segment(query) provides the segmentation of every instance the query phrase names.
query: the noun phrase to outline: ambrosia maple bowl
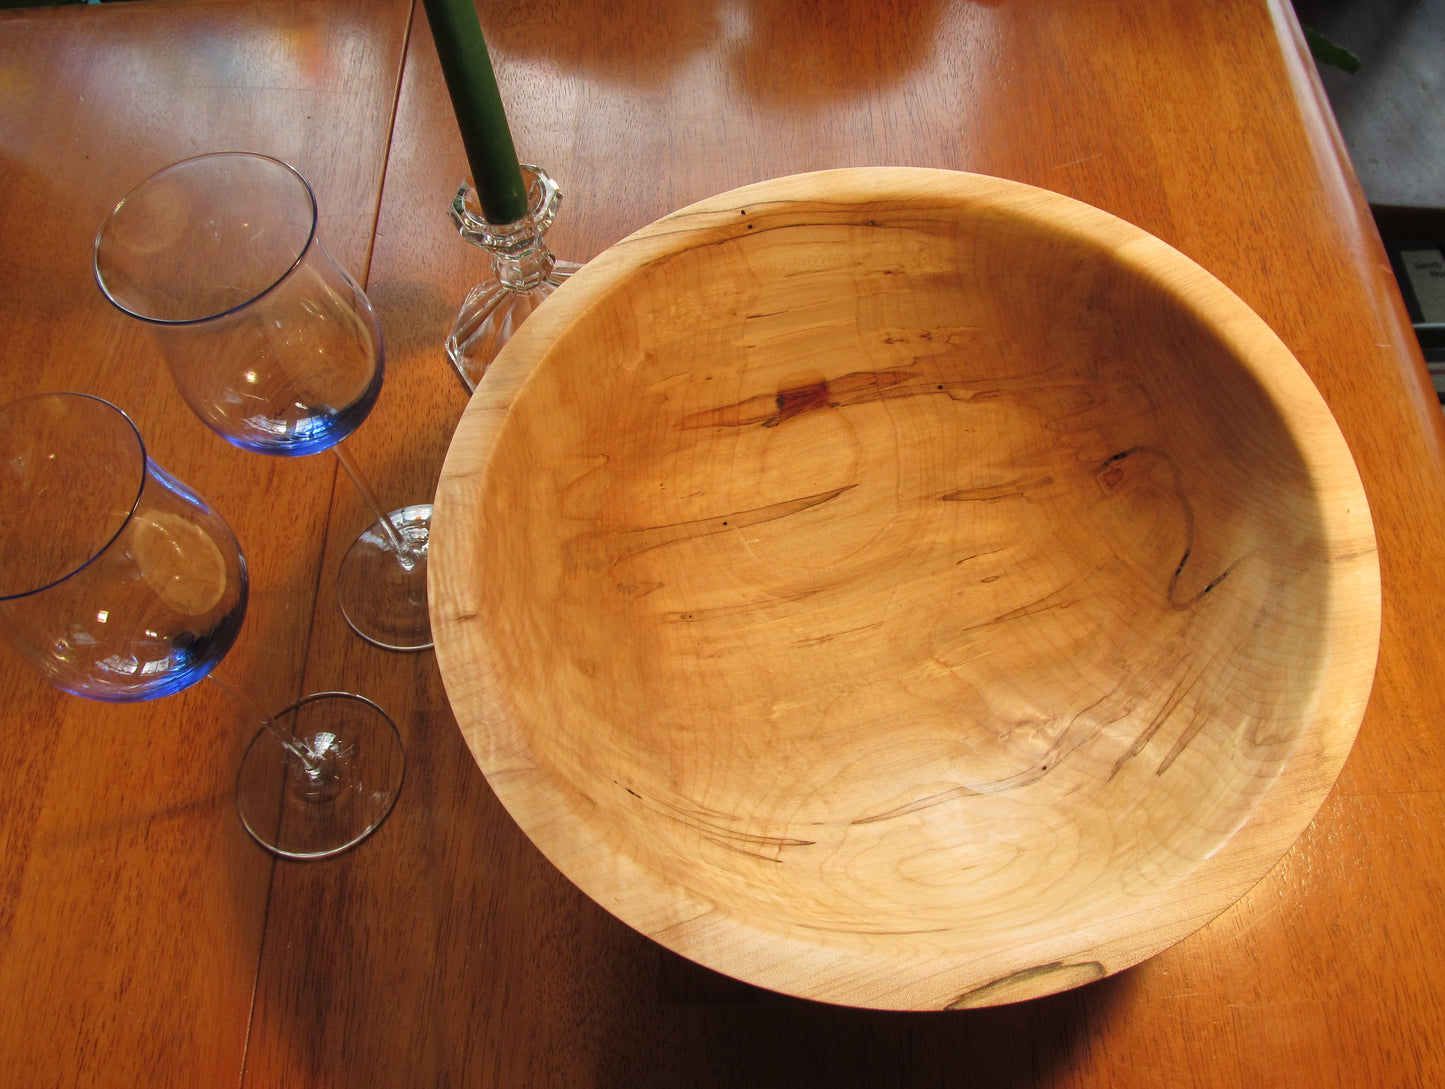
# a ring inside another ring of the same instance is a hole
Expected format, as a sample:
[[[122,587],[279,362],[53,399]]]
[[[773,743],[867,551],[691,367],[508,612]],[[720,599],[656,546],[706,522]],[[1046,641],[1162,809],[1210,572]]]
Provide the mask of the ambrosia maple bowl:
[[[1161,241],[1095,208],[1022,184],[945,171],[881,168],[803,174],[738,189],[672,214],[611,247],[568,282],[519,330],[486,374],[456,433],[435,498],[431,561],[433,632],[447,691],[467,743],[497,796],[537,847],[577,886],[630,926],[703,965],[769,988],[822,1001],[880,1008],[937,1009],[1008,1002],[1065,989],[1127,968],[1205,925],[1260,880],[1311,820],[1347,758],[1370,692],[1380,630],[1379,572],[1366,494],[1340,430],[1304,370],[1256,314],[1209,274]]]

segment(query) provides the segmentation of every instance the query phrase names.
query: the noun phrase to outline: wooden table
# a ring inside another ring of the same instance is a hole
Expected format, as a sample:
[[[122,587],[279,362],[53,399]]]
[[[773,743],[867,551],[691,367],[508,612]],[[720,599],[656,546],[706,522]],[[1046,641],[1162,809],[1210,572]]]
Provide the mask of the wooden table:
[[[815,168],[881,163],[961,168],[1035,183],[1093,203],[1166,239],[1230,285],[1279,333],[1320,387],[1358,459],[1378,529],[1385,595],[1380,670],[1357,745],[1330,799],[1299,843],[1243,901],[1201,932],[1137,968],[1073,992],[1018,1006],[954,1014],[896,1015],[812,1005],[730,982],[659,950],[582,897],[537,854],[495,800],[459,738],[431,654],[388,655],[354,638],[336,610],[330,583],[342,549],[367,518],[331,457],[272,462],[225,446],[183,408],[144,332],[109,309],[90,280],[89,242],[110,204],[150,171],[186,154],[228,147],[264,151],[293,161],[318,189],[328,245],[370,288],[390,344],[386,389],[350,446],[392,506],[429,496],[465,396],[439,345],[483,258],[457,239],[444,210],[466,167],[424,16],[412,0],[146,1],[0,14],[0,399],[61,387],[98,392],[133,413],[157,460],[210,498],[239,532],[254,575],[253,609],[226,670],[272,706],[306,690],[344,686],[375,697],[398,718],[410,756],[404,795],[387,825],[359,850],[324,864],[276,864],[245,837],[230,800],[246,722],[211,685],[154,704],[113,708],[60,695],[0,652],[0,1062],[5,1083],[25,1086],[896,1085],[1220,1086],[1435,1085],[1445,1078],[1438,1037],[1445,1020],[1445,654],[1445,430],[1387,265],[1285,0],[1141,0],[1120,4],[855,0],[828,5],[572,0],[540,6],[484,3],[482,17],[522,158],[545,165],[567,194],[553,248],[581,260],[674,207],[748,181]]]

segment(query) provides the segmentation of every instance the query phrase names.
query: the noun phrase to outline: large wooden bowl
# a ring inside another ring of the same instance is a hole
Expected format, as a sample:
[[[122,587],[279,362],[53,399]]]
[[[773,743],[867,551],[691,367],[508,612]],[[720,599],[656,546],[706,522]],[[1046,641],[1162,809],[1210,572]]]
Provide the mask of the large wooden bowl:
[[[1225,287],[1166,244],[1095,208],[1021,184],[943,171],[865,168],[784,178],[731,192],[667,216],[598,256],[527,321],[489,370],[457,430],[436,495],[431,557],[433,630],[450,701],[476,761],[517,823],[569,879],[620,919],[679,953],[727,974],[795,995],[862,1006],[925,1009],[1000,1003],[1060,990],[1126,968],[1191,933],[1239,898],[1282,855],[1318,809],[1348,754],[1370,690],[1379,637],[1379,574],[1368,504],[1348,448],[1316,388],[1279,340]]]

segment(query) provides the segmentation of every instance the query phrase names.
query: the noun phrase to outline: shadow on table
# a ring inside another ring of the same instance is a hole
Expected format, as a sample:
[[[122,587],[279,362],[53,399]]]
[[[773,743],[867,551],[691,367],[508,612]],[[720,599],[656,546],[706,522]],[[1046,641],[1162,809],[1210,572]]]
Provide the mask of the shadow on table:
[[[1080,1059],[1135,982],[1128,972],[1070,991],[1026,1002],[983,1009],[932,1013],[891,1012],[837,1007],[773,994],[724,978],[660,950],[664,999],[657,1022],[658,1034],[650,1039],[615,1037],[595,1067],[595,1085],[620,1087],[677,1085],[766,1087],[978,1085],[996,1089],[1051,1084],[1058,1070]],[[658,1057],[673,1047],[704,1062],[691,1071],[671,1069]]]

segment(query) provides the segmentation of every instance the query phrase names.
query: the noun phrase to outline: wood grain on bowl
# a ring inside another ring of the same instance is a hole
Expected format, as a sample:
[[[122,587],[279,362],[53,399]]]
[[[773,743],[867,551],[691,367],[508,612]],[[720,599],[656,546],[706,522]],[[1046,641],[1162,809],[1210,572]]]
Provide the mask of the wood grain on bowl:
[[[1058,991],[1124,969],[1194,931],[1242,895],[1291,844],[1318,808],[1346,758],[1370,691],[1380,630],[1379,576],[1369,510],[1348,447],[1309,378],[1267,327],[1217,280],[1154,237],[1080,202],[1013,182],[943,171],[881,168],[822,172],[753,185],[678,211],[605,251],[528,320],[486,375],[454,438],[435,500],[432,621],[447,691],[475,759],[519,825],[570,880],[635,928],[694,960],[756,984],[826,1001],[897,1009],[984,1005]]]

